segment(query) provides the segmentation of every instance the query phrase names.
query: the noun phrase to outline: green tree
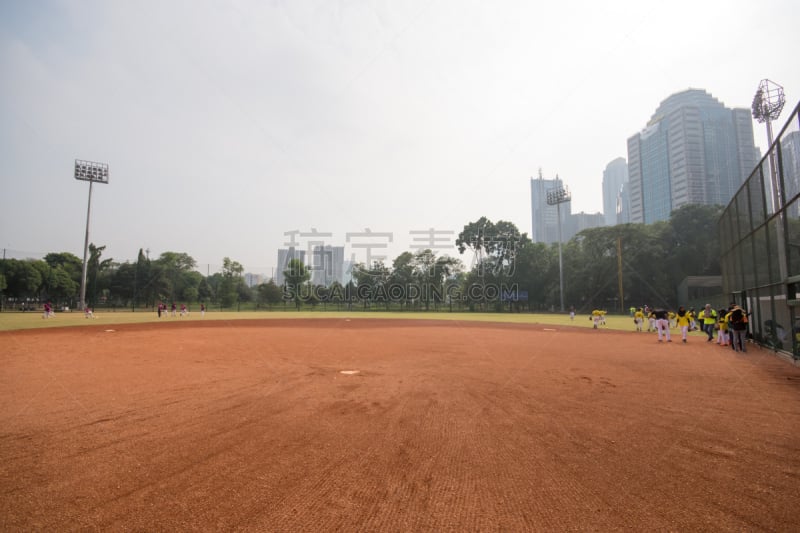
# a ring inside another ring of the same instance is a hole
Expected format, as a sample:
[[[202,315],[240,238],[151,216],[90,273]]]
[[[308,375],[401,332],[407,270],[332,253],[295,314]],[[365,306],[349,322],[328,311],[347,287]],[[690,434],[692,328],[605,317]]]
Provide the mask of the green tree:
[[[60,265],[50,269],[47,281],[48,288],[47,290],[49,298],[55,302],[62,303],[71,303],[77,295],[79,290],[79,284],[72,279],[69,273],[64,270]]]
[[[208,278],[204,277],[200,281],[198,288],[198,293],[197,297],[200,302],[210,301],[214,301],[214,292],[212,287],[209,282]]]
[[[266,283],[258,285],[257,290],[257,301],[259,305],[266,305],[271,309],[276,304],[281,303],[283,297],[283,293],[280,287],[275,284],[274,280],[271,280]]]
[[[412,304],[411,300],[414,295],[420,293],[418,281],[414,275],[414,254],[407,251],[402,253],[393,261],[392,270],[389,281],[390,285],[401,287],[404,298],[400,305],[408,306]]]
[[[473,308],[475,303],[480,303],[482,308],[488,302],[486,296],[494,293],[485,290],[487,286],[494,286],[499,288],[512,277],[516,269],[517,255],[519,248],[529,241],[527,235],[520,232],[513,223],[501,220],[495,223],[485,217],[481,217],[477,221],[467,224],[459,235],[455,242],[458,250],[462,254],[469,249],[477,254],[472,268],[465,280],[466,285],[465,290],[470,299],[470,307]],[[494,299],[495,307],[499,308],[500,304],[499,299]],[[477,302],[472,296],[479,295]]]
[[[337,309],[341,309],[341,304],[345,301],[346,295],[345,287],[338,281],[334,281],[330,286],[327,293],[328,298],[327,302],[336,304]]]
[[[550,309],[560,299],[557,291],[559,287],[558,259],[556,246],[549,246],[543,243],[535,243],[528,241],[521,244],[517,252],[515,267],[511,278],[512,282],[517,284],[519,290],[527,292],[528,296],[528,308],[542,310]]]
[[[107,246],[97,246],[90,242],[89,247],[89,257],[87,261],[87,298],[94,306],[98,301],[99,295],[104,293],[110,286],[111,279],[107,272],[114,260],[110,258],[101,261],[102,253]]]
[[[181,281],[182,291],[181,295],[183,300],[188,303],[194,303],[199,301],[199,288],[204,278],[204,277],[201,273],[194,270],[186,271],[181,273]]]
[[[363,304],[365,309],[372,303],[383,303],[388,310],[390,302],[390,296],[388,290],[391,271],[385,265],[382,261],[374,261],[371,267],[367,268],[365,264],[358,264],[353,267],[352,271],[356,286],[356,292],[359,299]]]
[[[55,268],[59,267],[66,272],[75,283],[80,286],[82,274],[82,259],[69,252],[61,252],[59,253],[49,253],[45,255],[44,260],[51,268]]]
[[[446,256],[438,257],[430,248],[416,252],[413,257],[411,263],[413,275],[420,289],[421,300],[428,311],[432,302],[436,306],[444,301],[445,293],[445,286],[444,282],[458,271],[460,267],[460,261]]]
[[[137,264],[133,264],[126,262],[120,265],[114,272],[109,285],[110,292],[115,305],[125,306],[129,303],[133,303],[134,294],[137,289]]]
[[[6,290],[6,294],[10,297],[24,301],[29,298],[38,299],[38,294],[39,290],[42,285],[42,275],[39,269],[34,266],[34,261],[28,260],[6,259],[2,264],[2,273],[5,277],[7,286]]]
[[[574,303],[581,312],[597,308],[609,308],[619,304],[617,245],[617,238],[621,241],[622,259],[623,288],[625,302],[637,302],[632,305],[674,306],[677,298],[677,286],[673,283],[668,260],[671,250],[669,224],[662,221],[650,225],[630,224],[584,230],[574,237],[567,245],[564,251],[564,263],[565,279],[569,281],[566,288],[566,300]]]
[[[509,267],[516,257],[516,250],[523,243],[529,240],[526,234],[521,233],[513,223],[501,220],[495,223],[485,217],[482,217],[476,221],[465,225],[455,242],[457,248],[462,255],[468,248],[477,253],[482,260],[490,258],[496,267]]]
[[[4,274],[0,273],[0,311],[4,310],[5,302],[5,292],[7,285],[6,279]]]
[[[286,268],[283,272],[285,283],[284,288],[285,295],[290,301],[294,301],[297,309],[300,308],[302,297],[303,285],[309,280],[311,276],[309,267],[304,264],[302,260],[294,258],[289,261]]]
[[[217,293],[220,303],[224,307],[232,307],[234,303],[242,301],[243,292],[242,288],[247,289],[242,276],[244,269],[242,265],[236,261],[231,260],[228,256],[223,258],[222,277]]]
[[[161,254],[159,258],[150,264],[147,287],[152,291],[154,301],[174,302],[183,298],[185,286],[197,279],[183,275],[193,271],[197,263],[189,254],[168,251]]]
[[[686,205],[672,212],[669,222],[672,240],[669,267],[681,278],[676,280],[678,284],[687,275],[721,275],[720,256],[720,243],[716,233],[722,210],[722,206],[694,205]]]

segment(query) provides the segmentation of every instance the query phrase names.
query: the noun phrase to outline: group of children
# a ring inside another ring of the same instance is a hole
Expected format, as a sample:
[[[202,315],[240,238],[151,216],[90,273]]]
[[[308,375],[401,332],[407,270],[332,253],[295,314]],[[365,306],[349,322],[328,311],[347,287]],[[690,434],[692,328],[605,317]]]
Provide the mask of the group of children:
[[[717,344],[723,346],[730,346],[736,351],[746,352],[746,341],[748,325],[747,313],[735,303],[731,303],[727,309],[714,310],[709,303],[697,313],[693,307],[688,310],[681,305],[676,313],[671,310],[643,308],[637,308],[633,314],[636,331],[640,332],[644,330],[644,321],[648,323],[647,332],[657,332],[659,342],[666,341],[671,342],[670,328],[680,328],[682,340],[686,344],[689,331],[703,331],[707,336],[707,342],[713,342],[715,331]]]
[[[162,314],[165,316],[169,316],[170,315],[174,317],[177,316],[177,305],[173,302],[169,308],[164,302],[159,302],[157,310],[158,317],[161,318]],[[185,304],[181,304],[180,309],[180,316],[182,317],[188,315],[189,313],[187,306]]]
[[[157,310],[158,316],[161,319],[162,314],[166,316],[170,315],[174,317],[178,315],[176,314],[178,313],[176,304],[173,302],[169,308],[166,303],[159,302]],[[180,304],[180,315],[181,317],[189,315],[189,311],[186,304]],[[205,315],[206,308],[204,304],[201,304],[200,307],[201,316]]]
[[[43,306],[43,313],[42,318],[46,319],[55,317],[55,313],[51,302],[47,301]],[[95,318],[93,311],[90,307],[86,306],[84,312],[85,318]],[[69,311],[69,308],[65,306],[66,307],[62,307],[62,311]]]

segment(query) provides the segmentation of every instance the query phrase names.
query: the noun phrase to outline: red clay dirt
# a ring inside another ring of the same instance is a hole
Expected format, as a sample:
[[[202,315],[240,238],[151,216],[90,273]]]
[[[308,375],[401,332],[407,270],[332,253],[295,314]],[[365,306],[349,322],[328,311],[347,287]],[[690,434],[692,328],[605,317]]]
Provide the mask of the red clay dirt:
[[[695,336],[688,342],[658,343],[654,334],[529,325],[360,319],[324,319],[175,323],[7,332],[0,334],[0,523],[2,530],[262,530],[266,531],[689,530],[797,530],[800,526],[800,370],[757,347],[744,356]]]

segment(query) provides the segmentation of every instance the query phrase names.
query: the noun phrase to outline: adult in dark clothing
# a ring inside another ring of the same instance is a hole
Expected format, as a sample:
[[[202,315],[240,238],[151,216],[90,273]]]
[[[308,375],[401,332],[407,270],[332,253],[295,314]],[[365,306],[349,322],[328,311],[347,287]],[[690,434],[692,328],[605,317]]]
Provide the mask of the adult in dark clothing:
[[[748,323],[747,314],[740,307],[735,306],[731,312],[730,317],[730,327],[732,335],[732,341],[733,349],[736,351],[746,352],[746,342]]]

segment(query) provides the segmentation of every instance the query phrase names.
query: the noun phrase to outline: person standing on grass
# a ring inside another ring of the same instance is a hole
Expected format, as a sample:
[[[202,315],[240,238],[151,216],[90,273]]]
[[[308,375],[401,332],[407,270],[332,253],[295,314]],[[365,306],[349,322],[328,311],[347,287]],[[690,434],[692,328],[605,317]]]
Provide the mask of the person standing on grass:
[[[677,312],[676,319],[678,328],[681,330],[682,340],[685,344],[687,341],[687,335],[691,322],[690,316],[686,309],[682,306],[680,306]]]
[[[662,308],[657,308],[653,310],[652,315],[655,319],[655,323],[658,334],[658,342],[662,342],[662,337],[666,338],[667,342],[671,342],[671,336],[669,326],[668,311]]]
[[[599,309],[594,309],[591,314],[590,320],[591,319],[593,323],[593,329],[598,329],[600,322],[601,313]]]
[[[636,332],[643,332],[643,324],[645,317],[644,313],[640,307],[635,310],[634,315],[634,321],[636,325]]]
[[[201,317],[204,317],[206,309],[206,308],[204,304],[205,303],[201,303],[200,309],[201,313]]]
[[[706,304],[704,309],[701,313],[700,317],[702,321],[703,326],[703,330],[707,335],[707,342],[711,342],[713,339],[714,326],[717,321],[717,315],[716,311],[712,308],[710,304]]]
[[[657,331],[656,320],[655,309],[651,308],[648,314],[648,332],[653,332]]]

